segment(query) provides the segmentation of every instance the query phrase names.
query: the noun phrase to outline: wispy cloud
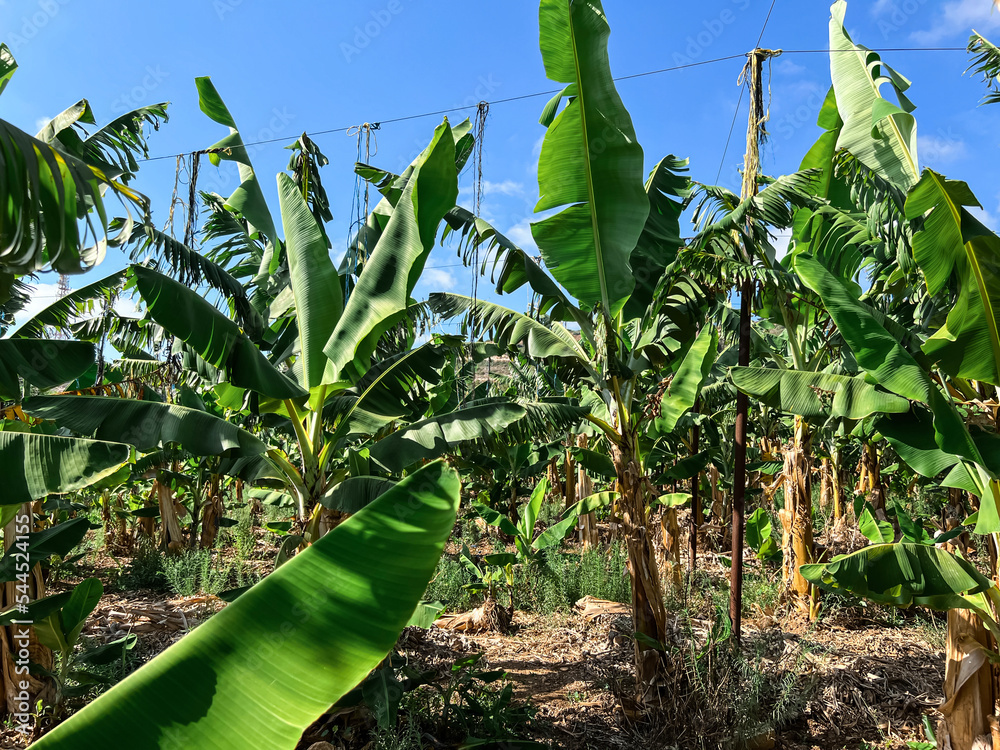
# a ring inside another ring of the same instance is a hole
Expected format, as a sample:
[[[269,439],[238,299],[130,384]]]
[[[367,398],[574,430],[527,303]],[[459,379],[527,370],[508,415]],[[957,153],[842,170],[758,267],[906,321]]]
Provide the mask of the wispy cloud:
[[[505,232],[506,236],[522,249],[532,254],[537,253],[538,249],[532,236],[530,227],[531,219],[524,219]]]
[[[437,291],[445,292],[454,289],[457,281],[455,276],[450,271],[436,268],[426,268],[421,277],[421,283]]]
[[[790,59],[786,58],[776,63],[775,68],[779,73],[791,76],[800,74],[806,70],[806,67],[796,63]]]
[[[917,31],[911,34],[911,39],[919,44],[930,45],[936,44],[948,39],[961,37],[963,41],[974,27],[981,32],[1000,28],[1000,14],[991,0],[953,0],[945,3],[928,29]]]
[[[962,139],[944,136],[919,136],[918,145],[921,161],[931,165],[945,164],[963,158],[966,154],[966,144]]]

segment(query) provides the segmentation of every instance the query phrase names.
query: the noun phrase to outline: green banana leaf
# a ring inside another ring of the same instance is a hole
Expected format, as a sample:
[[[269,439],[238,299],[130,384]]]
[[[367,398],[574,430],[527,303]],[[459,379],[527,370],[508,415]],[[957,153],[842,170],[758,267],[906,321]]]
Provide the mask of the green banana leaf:
[[[837,556],[832,562],[800,566],[799,571],[805,579],[822,588],[832,591],[847,592],[877,603],[900,607],[921,606],[943,611],[955,608],[978,609],[985,603],[982,594],[992,588],[992,583],[969,562],[940,548],[909,543],[871,545],[852,554]]]
[[[929,405],[934,415],[935,440],[943,450],[983,466],[983,460],[962,419],[949,397],[945,396],[922,367],[877,320],[866,306],[839,280],[807,254],[795,258],[795,268],[803,282],[820,296],[859,365],[883,387],[899,396]]]
[[[624,309],[625,317],[628,320],[643,317],[656,295],[656,288],[669,263],[673,262],[679,250],[685,243],[681,238],[680,217],[693,195],[692,180],[686,175],[689,161],[669,154],[659,162],[646,181],[645,188],[650,207],[648,218],[630,258],[635,288]]]
[[[384,332],[406,317],[412,293],[437,238],[438,228],[445,213],[454,207],[458,192],[458,178],[455,160],[455,138],[447,121],[436,128],[433,140],[418,162],[393,211],[392,216],[367,260],[341,316],[324,349],[339,376],[351,363],[361,375],[367,370],[377,342]]]
[[[237,325],[196,292],[157,272],[141,266],[132,266],[136,284],[150,315],[156,323],[185,343],[212,366],[225,369],[230,383],[235,386],[251,389],[263,395],[278,399],[303,398],[309,394],[274,368]]]
[[[343,310],[343,293],[340,277],[330,258],[324,233],[295,183],[286,173],[278,174],[278,190],[288,258],[291,286],[295,301],[295,306],[303,366],[303,385],[308,391],[324,382],[324,375],[330,363],[323,350],[332,335]]]
[[[20,378],[42,390],[65,384],[77,379],[94,364],[96,357],[96,347],[91,343],[76,341],[33,339],[1,339],[0,344],[0,400],[15,400],[21,397]]]
[[[693,407],[718,353],[718,336],[714,326],[706,326],[694,341],[678,367],[669,388],[661,400],[661,415],[655,419],[655,427],[662,434],[672,433],[680,418]]]
[[[539,12],[541,53],[548,78],[567,85],[568,105],[550,122],[542,147],[538,169],[540,199],[535,208],[536,213],[561,208],[560,213],[532,224],[532,233],[545,262],[557,281],[586,306],[602,303],[609,315],[617,316],[636,286],[629,260],[645,227],[651,203],[644,188],[642,149],[638,143],[631,118],[615,88],[608,58],[609,26],[600,0],[542,0]],[[549,121],[554,110],[551,102],[543,121]]]
[[[121,465],[129,460],[131,449],[126,444],[17,432],[0,431],[0,476],[4,477],[3,491],[0,495],[0,505],[15,505],[44,498],[50,494],[62,494],[85,488],[115,473]]]
[[[73,321],[76,315],[90,303],[98,299],[103,303],[109,301],[113,293],[122,286],[128,272],[127,268],[116,272],[74,291],[56,300],[19,326],[11,335],[15,338],[39,338],[44,337],[47,325],[65,330]]]
[[[260,748],[293,750],[305,729],[342,696],[356,686],[388,653],[411,618],[440,557],[455,520],[459,497],[458,474],[437,462],[411,476],[302,553],[291,559],[216,615],[35,743],[33,750],[84,750],[108,747],[109,737],[122,748],[216,750]]]
[[[829,417],[859,420],[869,416],[891,413],[907,413],[910,409],[910,403],[907,399],[888,392],[865,380],[865,375],[851,376],[758,367],[736,367],[731,370],[733,382],[739,390],[767,405],[786,413],[807,418],[824,418]]]
[[[570,332],[559,323],[544,324],[528,316],[497,304],[480,300],[473,301],[470,297],[449,293],[434,293],[429,296],[427,304],[430,310],[446,319],[468,313],[472,323],[471,327],[477,332],[491,332],[494,341],[505,350],[524,343],[528,356],[540,358],[553,357],[578,361],[583,364],[589,363],[590,358]]]
[[[262,243],[265,249],[255,281],[261,282],[277,271],[281,258],[276,228],[258,179],[255,173],[242,137],[232,116],[209,77],[199,77],[194,80],[198,91],[200,109],[212,120],[229,128],[229,135],[208,149],[211,162],[217,166],[224,160],[236,162],[241,183],[226,201],[226,206],[240,214],[250,223],[249,236],[263,234]]]
[[[460,443],[481,439],[491,436],[525,416],[525,408],[518,404],[504,400],[482,402],[472,402],[466,406],[448,414],[416,422],[380,440],[371,447],[370,458],[389,472],[399,472],[418,461],[437,458],[451,450]]]
[[[34,396],[24,403],[25,413],[53,421],[78,433],[101,440],[124,442],[145,453],[151,452],[168,443],[178,443],[191,454],[204,456],[218,455],[228,450],[235,456],[255,455],[267,452],[267,447],[251,433],[205,411],[172,404],[95,396]]]
[[[830,25],[831,72],[837,105],[843,124],[837,147],[848,151],[871,170],[905,191],[917,183],[919,176],[917,152],[917,125],[912,113],[915,108],[905,94],[911,83],[883,62],[877,53],[853,42],[844,25],[847,2],[839,0],[832,5]],[[887,85],[893,90],[897,103],[891,102],[882,96],[882,87]]]
[[[1000,309],[1000,239],[969,212],[968,207],[982,207],[965,182],[950,180],[928,168],[907,198],[905,208],[907,220],[923,219],[921,227],[913,236],[913,257],[924,273],[928,295],[941,295],[954,277],[958,282],[958,297],[948,313],[946,323],[924,344],[923,351],[951,375],[1000,385],[1000,325],[997,320]]]

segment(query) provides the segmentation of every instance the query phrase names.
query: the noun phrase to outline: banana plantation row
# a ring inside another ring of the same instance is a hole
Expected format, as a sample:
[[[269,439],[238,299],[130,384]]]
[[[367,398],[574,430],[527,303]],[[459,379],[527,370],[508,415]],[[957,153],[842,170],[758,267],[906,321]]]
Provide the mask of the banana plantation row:
[[[430,624],[442,609],[423,598],[446,546],[468,569],[478,608],[457,618],[466,630],[510,628],[516,570],[534,570],[561,548],[622,546],[627,557],[635,703],[651,722],[672,698],[665,685],[669,589],[681,589],[706,554],[743,558],[744,521],[749,555],[780,573],[783,603],[804,618],[822,617],[826,602],[854,595],[878,604],[947,611],[949,660],[936,735],[941,746],[966,750],[995,723],[1000,483],[997,389],[1000,384],[1000,239],[971,212],[980,204],[967,185],[920,166],[908,80],[846,34],[844,1],[831,6],[831,89],[817,116],[821,134],[795,174],[766,178],[748,157],[744,195],[690,179],[686,160],[668,154],[646,175],[646,157],[610,74],[607,21],[600,1],[541,0],[540,43],[547,76],[565,88],[545,106],[534,236],[542,263],[459,202],[458,177],[478,149],[471,122],[443,122],[402,175],[360,162],[355,170],[381,197],[346,249],[332,240],[322,152],[306,134],[293,143],[288,169],[277,176],[278,205],[269,205],[235,119],[209,78],[196,79],[199,104],[222,138],[198,155],[239,170],[240,186],[228,197],[202,191],[183,237],[155,228],[148,200],[129,186],[147,149],[146,135],[167,120],[167,104],[143,106],[98,129],[85,99],[51,121],[34,137],[0,119],[0,328],[0,454],[3,588],[0,605],[4,708],[15,725],[36,724],[33,748],[104,748],[113,736],[136,748],[296,748],[304,731],[333,705],[364,696],[381,722],[398,710],[399,698],[373,699],[403,627]],[[228,606],[108,690],[93,667],[125,658],[136,636],[85,649],[80,633],[104,591],[95,577],[53,595],[46,588],[54,569],[97,532],[111,555],[132,555],[145,543],[172,555],[214,547],[238,508],[269,516],[274,569],[258,583],[224,593]],[[530,289],[530,311],[453,293],[412,296],[432,251],[451,247],[502,296]],[[65,295],[28,320],[20,314],[35,272],[81,273],[96,267],[108,247],[122,247],[133,263]],[[972,67],[987,81],[989,103],[999,100],[1000,52],[981,36],[971,38]],[[455,531],[458,515],[488,530],[501,549],[478,555]],[[840,553],[817,541],[820,523],[827,538],[848,528],[869,544]],[[10,50],[0,46],[0,91],[18,68]],[[741,566],[734,564],[735,641],[739,636]],[[139,302],[139,318],[120,313],[116,300],[131,293]],[[539,512],[553,495],[562,508],[542,524]],[[460,336],[439,332],[451,320],[462,321]],[[749,398],[749,417],[738,415],[738,392]],[[746,324],[732,302],[742,288]],[[792,233],[787,252],[775,242],[780,232]],[[733,440],[741,418],[748,435]]]

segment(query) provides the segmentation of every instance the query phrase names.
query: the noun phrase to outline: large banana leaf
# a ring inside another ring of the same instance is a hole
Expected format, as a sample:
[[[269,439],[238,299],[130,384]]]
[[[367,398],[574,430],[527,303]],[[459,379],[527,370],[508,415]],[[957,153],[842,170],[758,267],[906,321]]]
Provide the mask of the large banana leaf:
[[[0,505],[13,505],[44,498],[50,494],[63,494],[89,486],[112,474],[130,458],[130,448],[125,444],[27,433],[0,431],[0,477],[4,477],[3,490],[0,494]]]
[[[568,85],[562,95],[569,96],[567,107],[549,124],[540,155],[538,173],[540,196],[535,212],[563,208],[560,213],[532,224],[532,233],[553,276],[577,299],[590,306],[601,302],[609,314],[616,317],[636,286],[629,260],[645,227],[651,203],[644,189],[642,149],[638,143],[631,118],[615,88],[608,58],[609,26],[600,0],[542,0],[539,13],[541,51],[548,78]],[[544,121],[549,119],[560,98],[549,104]]]
[[[459,497],[457,474],[438,462],[411,476],[256,585],[230,605],[34,744],[37,750],[85,750],[108,747],[109,737],[119,746],[149,750],[246,750],[257,748],[293,750],[305,728],[366,676],[387,654],[412,615],[432,575],[455,519]]]
[[[64,384],[76,379],[89,369],[95,361],[96,351],[93,344],[75,341],[34,339],[2,339],[0,343],[0,399],[14,400],[21,397],[19,377],[39,388],[45,389]]]
[[[923,351],[940,364],[943,369],[953,375],[1000,385],[1000,325],[997,320],[1000,309],[1000,239],[969,212],[967,206],[981,207],[966,182],[950,180],[927,168],[920,181],[908,196],[905,208],[908,220],[923,219],[921,228],[913,237],[913,257],[924,273],[929,296],[941,295],[954,277],[958,282],[958,296],[947,317],[947,322],[924,344]]]
[[[196,292],[159,273],[141,266],[133,266],[137,289],[145,302],[149,315],[167,331],[186,343],[206,361],[215,367],[224,368],[231,383],[236,386],[251,389],[263,395],[280,399],[306,397],[307,393],[272,366],[239,327]]]
[[[907,543],[872,545],[849,555],[838,556],[832,562],[800,566],[799,572],[810,582],[828,590],[851,593],[878,603],[900,607],[923,606],[938,610],[958,608],[982,609],[985,603],[982,594],[992,588],[992,583],[969,562],[945,550],[931,546]]]
[[[289,176],[283,173],[278,175],[278,190],[288,258],[291,286],[294,297],[303,365],[303,385],[308,390],[322,384],[325,371],[330,363],[323,350],[332,335],[343,310],[343,294],[340,278],[329,256],[325,235],[301,193]]]
[[[847,4],[846,0],[839,0],[832,5],[830,26],[831,72],[838,110],[844,122],[837,146],[852,153],[865,166],[905,191],[919,180],[917,152],[917,125],[912,113],[915,108],[904,94],[911,82],[882,62],[877,53],[853,42],[844,25]],[[881,88],[887,84],[896,93],[896,105],[883,97]]]
[[[384,438],[373,445],[370,451],[370,458],[390,472],[398,472],[422,460],[437,458],[452,450],[461,443],[486,438],[502,430],[526,415],[525,408],[516,403],[502,400],[493,400],[484,402],[475,402],[451,413],[414,423]]]
[[[249,236],[263,234],[261,240],[265,248],[256,280],[261,281],[275,273],[280,263],[280,253],[276,251],[278,244],[277,234],[272,216],[266,202],[260,183],[255,173],[242,137],[232,116],[209,77],[195,78],[199,96],[199,105],[202,111],[214,121],[229,128],[230,134],[209,149],[209,155],[213,164],[217,165],[223,160],[236,162],[241,183],[226,201],[226,206],[240,214],[249,222]]]
[[[732,369],[732,379],[738,389],[761,402],[782,412],[807,418],[843,418],[858,420],[874,415],[904,413],[910,411],[910,401],[881,389],[865,380],[865,375],[852,376],[756,367],[737,367]]]
[[[377,342],[383,333],[406,316],[412,293],[436,240],[439,225],[446,212],[454,207],[458,192],[454,134],[446,121],[437,128],[431,144],[417,162],[387,225],[365,264],[364,269],[325,348],[326,353],[339,374],[351,363],[362,374],[368,367]]]
[[[656,428],[662,435],[673,431],[679,419],[693,407],[717,355],[718,337],[714,326],[706,326],[692,344],[674,375],[669,388],[661,400],[661,414],[655,421]]]
[[[25,411],[30,415],[54,421],[61,426],[96,439],[128,443],[144,453],[151,452],[168,443],[177,443],[193,455],[218,455],[228,450],[234,455],[254,455],[266,452],[266,446],[250,433],[224,420],[200,410],[172,404],[95,396],[34,396],[25,403]]]
[[[902,397],[928,405],[933,412],[936,443],[945,451],[983,466],[982,458],[970,436],[963,420],[948,397],[944,395],[928,374],[907,350],[878,322],[869,309],[839,280],[813,258],[805,254],[795,258],[795,268],[806,285],[819,295],[860,366],[884,388]]]

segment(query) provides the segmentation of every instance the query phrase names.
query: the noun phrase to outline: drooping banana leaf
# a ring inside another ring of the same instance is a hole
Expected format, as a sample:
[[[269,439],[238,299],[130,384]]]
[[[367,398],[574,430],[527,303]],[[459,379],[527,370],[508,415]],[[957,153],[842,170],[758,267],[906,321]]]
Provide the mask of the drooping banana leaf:
[[[585,351],[569,331],[559,323],[543,324],[527,315],[496,304],[480,300],[474,302],[470,297],[449,293],[434,293],[429,296],[428,303],[430,310],[446,319],[453,318],[463,314],[469,314],[472,329],[477,333],[490,332],[494,341],[504,349],[523,344],[529,356],[541,358],[552,357],[579,361],[585,367],[590,359]]]
[[[130,457],[130,447],[121,443],[108,442],[17,432],[0,431],[0,476],[4,477],[3,489],[0,493],[0,505],[14,505],[41,499],[50,494],[63,494],[85,488],[116,472]]]
[[[532,233],[546,264],[557,281],[586,306],[602,303],[610,316],[616,317],[636,286],[629,260],[644,229],[651,205],[644,188],[643,157],[630,117],[614,85],[607,50],[610,29],[600,0],[542,0],[539,11],[541,52],[548,78],[567,85],[568,104],[549,124],[540,155],[538,172],[540,196],[535,212],[562,209],[558,214],[532,224]]]
[[[844,122],[837,146],[848,151],[867,167],[904,191],[916,184],[919,178],[917,151],[917,123],[912,113],[915,108],[905,94],[911,83],[883,62],[877,53],[854,43],[844,27],[847,1],[839,0],[832,5],[830,26],[831,72],[838,110]],[[897,104],[883,97],[882,86],[889,86],[895,94]]]
[[[239,327],[196,292],[159,273],[141,266],[132,266],[137,288],[146,305],[149,315],[168,332],[185,342],[206,361],[215,367],[224,368],[231,384],[257,391],[263,395],[279,399],[304,397],[308,394],[272,366]]]
[[[59,340],[33,339],[2,339],[0,343],[0,399],[17,399],[21,396],[20,378],[39,388],[45,389],[71,382],[87,371],[95,363],[96,353],[94,345],[86,342]]]
[[[832,562],[800,566],[799,572],[810,582],[824,589],[851,593],[878,603],[900,607],[921,606],[942,611],[955,608],[984,609],[985,600],[982,595],[993,586],[970,562],[940,548],[910,543],[893,544],[875,544],[851,554],[838,556]]]
[[[234,602],[34,744],[37,750],[84,750],[107,747],[109,736],[122,746],[164,750],[182,747],[191,750],[294,749],[305,729],[343,695],[352,689],[385,657],[412,616],[439,559],[455,519],[459,497],[459,476],[439,462],[414,474],[246,592]]]
[[[653,170],[646,182],[645,188],[650,206],[649,215],[630,260],[635,281],[635,288],[625,308],[626,319],[640,318],[653,301],[657,286],[667,267],[676,258],[677,252],[684,243],[680,235],[680,217],[693,195],[691,179],[686,175],[689,161],[669,154]]]
[[[924,273],[928,295],[941,295],[954,277],[958,283],[958,296],[948,314],[946,323],[923,345],[923,351],[951,375],[1000,385],[1000,245],[1000,239],[969,212],[968,206],[982,207],[965,182],[950,180],[928,168],[909,195],[905,207],[907,220],[922,219],[922,225],[913,238],[913,257]]]
[[[788,414],[814,419],[831,417],[859,420],[872,415],[907,413],[910,409],[910,403],[907,399],[888,392],[865,380],[865,375],[852,376],[757,367],[736,367],[731,370],[733,381],[738,389],[762,403]]]
[[[906,349],[879,323],[866,306],[823,266],[807,255],[801,255],[795,258],[795,269],[806,285],[819,295],[859,365],[883,387],[899,396],[929,405],[934,415],[935,440],[943,450],[983,466],[982,459],[951,399],[943,394],[927,373]]]
[[[249,432],[202,410],[172,404],[97,396],[34,396],[25,403],[25,411],[30,415],[54,421],[61,426],[99,440],[122,442],[132,445],[144,453],[152,452],[167,443],[178,443],[191,454],[205,456],[218,455],[228,450],[235,456],[257,455],[266,452],[266,446]]]
[[[382,234],[367,260],[341,316],[324,350],[339,375],[351,364],[359,374],[366,372],[377,342],[384,332],[406,317],[412,293],[436,240],[439,225],[445,213],[454,207],[458,192],[458,181],[455,160],[455,139],[446,121],[436,129],[433,140],[416,165]]]
[[[340,278],[330,258],[325,235],[301,193],[289,176],[283,173],[278,175],[278,190],[288,258],[291,286],[295,301],[296,319],[303,362],[303,386],[309,390],[324,383],[324,375],[331,362],[324,353],[324,348],[332,335],[343,311],[343,291]],[[336,376],[330,373],[330,381]]]
[[[173,271],[173,278],[192,288],[203,284],[218,291],[227,300],[243,329],[252,337],[259,337],[265,327],[261,314],[253,307],[246,288],[220,264],[166,233],[146,224],[142,233],[135,232],[128,243],[130,256],[134,261],[142,260],[144,265],[162,273],[164,266]]]
[[[980,34],[973,32],[968,41],[967,50],[974,55],[967,72],[971,71],[981,74],[987,86],[987,92],[982,100],[982,104],[994,104],[1000,102],[1000,83],[998,79],[1000,75],[1000,49]]]
[[[94,306],[95,302],[106,303],[121,286],[127,276],[128,270],[122,269],[86,286],[71,292],[55,301],[37,313],[31,319],[24,321],[11,335],[20,338],[42,338],[45,334],[46,325],[62,329],[69,327],[79,313]]]
[[[370,454],[372,460],[391,472],[399,472],[421,460],[437,458],[461,443],[480,439],[493,435],[525,416],[525,408],[516,403],[498,399],[482,402],[475,402],[448,414],[416,422],[384,438],[373,445]]]

